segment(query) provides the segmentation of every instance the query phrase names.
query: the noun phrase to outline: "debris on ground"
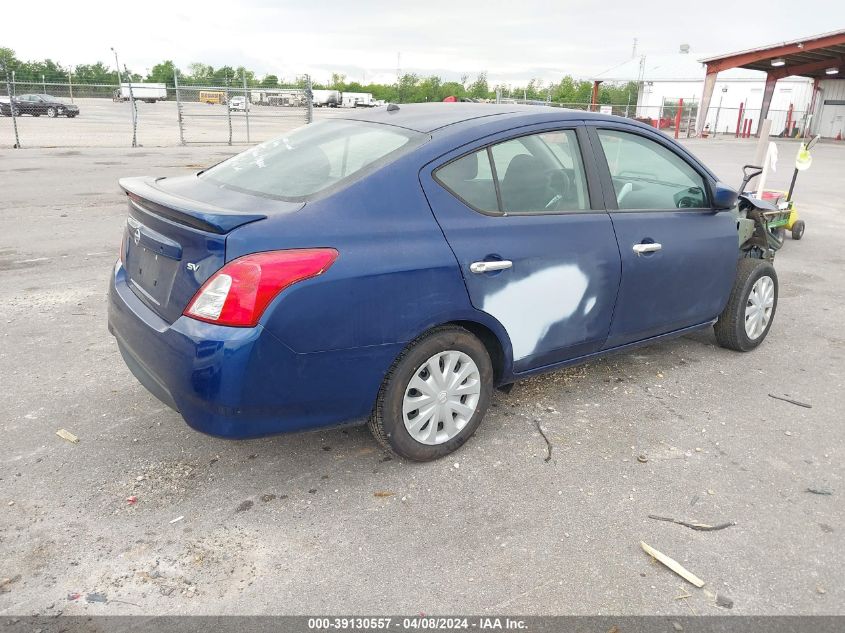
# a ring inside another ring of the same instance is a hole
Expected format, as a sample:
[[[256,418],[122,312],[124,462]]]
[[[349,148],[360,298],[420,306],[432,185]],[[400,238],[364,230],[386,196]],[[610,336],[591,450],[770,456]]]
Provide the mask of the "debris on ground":
[[[735,605],[732,599],[722,594],[717,593],[716,598],[716,605],[728,609],[730,609]]]
[[[674,630],[680,632],[684,630],[683,626],[678,622],[676,621],[672,621],[672,626]]]
[[[0,593],[2,593],[10,591],[10,585],[11,585],[21,579],[21,575],[19,574],[13,577],[8,577],[0,578]]]
[[[818,495],[828,496],[832,495],[832,490],[824,488],[807,487],[806,492]]]
[[[243,512],[247,511],[253,507],[253,501],[249,500],[245,500],[239,504],[235,510],[236,513]]]
[[[276,495],[271,493],[269,494],[263,494],[260,498],[262,502],[268,502],[272,501],[276,499]]]
[[[769,397],[796,405],[801,407],[810,409],[813,406],[810,404],[795,400],[787,397],[779,396],[769,393]]]
[[[646,455],[642,454],[637,457],[637,461],[641,463],[646,463],[648,462],[648,458]]]
[[[127,497],[125,500],[128,505],[134,505],[136,504],[138,500],[137,496],[132,495],[132,496]]]
[[[78,600],[81,596],[83,594],[76,592],[72,592],[67,595],[67,600],[72,601]]]
[[[690,528],[691,529],[699,531],[715,531],[724,529],[736,525],[736,522],[728,522],[715,525],[693,522],[687,522],[668,517],[663,517],[655,515],[648,515],[648,518],[660,521],[669,522]]]
[[[374,494],[375,497],[382,498],[393,496],[395,493],[391,491],[376,491]]]
[[[88,593],[85,598],[87,603],[104,603],[108,602],[106,595],[102,593],[95,592],[93,593]]]
[[[644,542],[640,541],[641,548],[648,554],[677,574],[695,586],[700,588],[704,586],[705,582],[686,569],[679,563],[670,557],[653,548]]]
[[[183,515],[173,519],[168,523],[173,524],[182,521],[184,518],[184,516]]]
[[[552,456],[553,445],[552,444],[542,428],[539,420],[535,418],[534,422],[536,427],[538,431],[545,441],[547,445],[547,456],[543,459],[547,463],[551,460]]]
[[[79,439],[77,436],[63,428],[56,431],[56,435],[69,442],[74,444],[79,443]]]

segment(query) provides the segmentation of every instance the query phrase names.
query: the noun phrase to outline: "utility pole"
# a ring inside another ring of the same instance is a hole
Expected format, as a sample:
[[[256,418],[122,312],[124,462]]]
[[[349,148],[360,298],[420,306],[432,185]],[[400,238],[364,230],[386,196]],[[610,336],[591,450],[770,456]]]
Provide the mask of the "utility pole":
[[[46,94],[46,85],[45,76],[46,75],[42,74],[42,85],[44,94]]]
[[[632,59],[636,57],[637,52],[638,38],[634,38],[633,41],[632,55]]]
[[[401,73],[401,52],[397,52],[397,62],[396,77],[397,87],[398,87],[400,83]]]
[[[69,86],[69,90],[71,103],[74,103],[73,98],[72,77],[72,73],[69,68],[68,72]]]
[[[131,82],[131,77],[130,75],[128,87],[130,100],[130,114],[133,132],[132,147],[137,147],[136,124],[136,113],[134,99]],[[117,91],[122,101],[121,84],[121,74],[117,51],[114,47],[110,47],[110,50],[114,53],[116,65],[118,81]]]

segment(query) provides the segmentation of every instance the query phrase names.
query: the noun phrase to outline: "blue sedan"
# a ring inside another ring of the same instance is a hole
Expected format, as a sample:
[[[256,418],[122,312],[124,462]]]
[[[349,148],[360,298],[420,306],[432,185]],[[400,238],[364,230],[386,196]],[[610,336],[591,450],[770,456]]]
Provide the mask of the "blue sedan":
[[[149,391],[181,414],[192,428],[221,437],[242,438],[366,421],[377,440],[397,454],[413,460],[431,460],[457,450],[480,425],[495,388],[506,389],[520,378],[713,325],[719,345],[746,352],[759,345],[772,326],[778,290],[771,245],[757,206],[724,185],[688,151],[653,128],[619,117],[542,107],[461,103],[389,106],[315,123],[250,149],[199,174],[172,178],[121,179],[129,207],[120,254],[110,282],[109,327],[130,370]]]

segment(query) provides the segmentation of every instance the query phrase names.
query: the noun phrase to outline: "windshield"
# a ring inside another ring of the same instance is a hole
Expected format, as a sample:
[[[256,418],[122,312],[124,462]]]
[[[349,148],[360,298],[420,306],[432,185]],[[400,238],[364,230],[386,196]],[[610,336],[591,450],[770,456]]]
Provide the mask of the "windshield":
[[[354,121],[336,120],[316,122],[299,128],[283,136],[261,144],[207,170],[200,177],[226,188],[272,198],[301,200],[337,185],[348,182],[392,161],[427,139],[425,135],[398,127]]]

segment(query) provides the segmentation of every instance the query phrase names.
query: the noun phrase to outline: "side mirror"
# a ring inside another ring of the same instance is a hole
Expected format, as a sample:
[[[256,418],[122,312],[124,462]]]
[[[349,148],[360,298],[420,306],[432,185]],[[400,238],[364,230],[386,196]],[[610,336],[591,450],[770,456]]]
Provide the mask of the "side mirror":
[[[713,208],[716,210],[726,210],[731,209],[737,204],[738,193],[732,188],[718,181],[713,188]]]

